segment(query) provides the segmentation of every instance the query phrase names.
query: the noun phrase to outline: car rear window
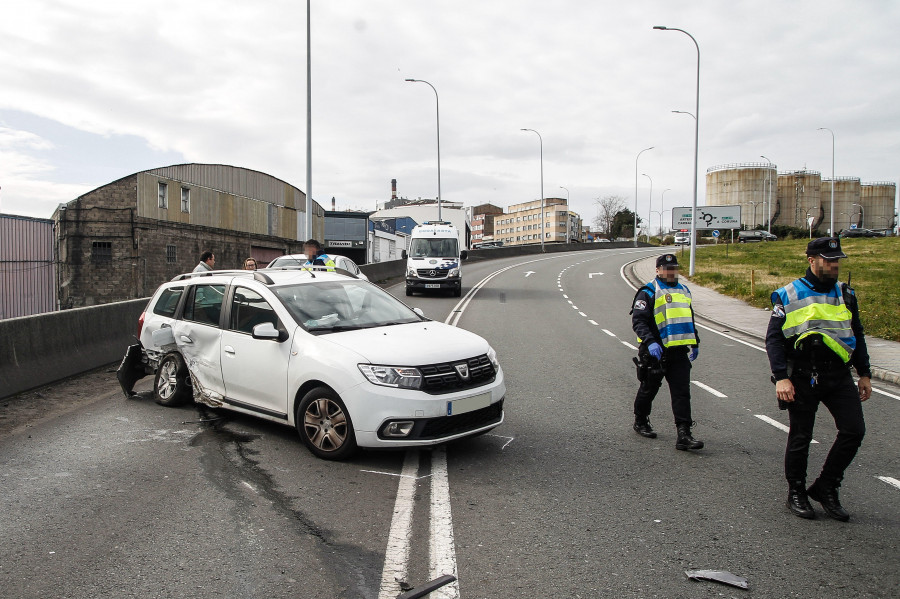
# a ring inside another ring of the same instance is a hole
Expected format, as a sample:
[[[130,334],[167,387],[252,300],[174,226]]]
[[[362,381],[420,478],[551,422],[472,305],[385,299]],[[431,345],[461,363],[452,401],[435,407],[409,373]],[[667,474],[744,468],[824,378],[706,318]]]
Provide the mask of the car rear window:
[[[184,291],[184,287],[175,287],[163,291],[160,296],[153,309],[153,313],[164,316],[173,317],[181,297]]]

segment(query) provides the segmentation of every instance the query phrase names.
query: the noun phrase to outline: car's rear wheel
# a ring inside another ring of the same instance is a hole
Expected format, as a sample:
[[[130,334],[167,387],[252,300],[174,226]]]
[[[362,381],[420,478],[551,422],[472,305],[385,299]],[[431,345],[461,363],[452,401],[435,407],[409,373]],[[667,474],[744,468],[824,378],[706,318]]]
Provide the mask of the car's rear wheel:
[[[351,418],[342,400],[332,389],[325,387],[317,387],[308,392],[298,405],[295,421],[296,427],[304,443],[312,453],[318,457],[329,460],[341,460],[350,457],[357,448]]]
[[[177,353],[170,353],[161,360],[157,369],[154,384],[154,396],[156,403],[169,407],[184,405],[192,396],[192,392],[188,369],[181,355]]]

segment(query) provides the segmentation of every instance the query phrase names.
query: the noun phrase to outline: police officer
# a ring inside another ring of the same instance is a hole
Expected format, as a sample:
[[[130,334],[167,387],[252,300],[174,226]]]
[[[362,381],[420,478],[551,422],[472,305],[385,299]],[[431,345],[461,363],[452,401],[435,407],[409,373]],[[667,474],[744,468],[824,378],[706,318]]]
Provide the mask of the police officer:
[[[697,358],[699,340],[694,322],[691,294],[687,287],[678,282],[678,263],[675,254],[663,254],[656,259],[656,278],[639,289],[633,302],[632,326],[639,340],[639,358],[643,364],[651,363],[654,367],[643,377],[634,402],[635,421],[633,427],[639,435],[649,438],[656,438],[656,434],[649,422],[652,404],[664,377],[668,382],[677,434],[676,450],[703,449],[703,442],[693,438],[691,433],[690,378],[691,363]]]
[[[863,439],[865,427],[861,403],[871,396],[871,373],[868,355],[856,297],[849,285],[838,283],[839,259],[844,258],[839,239],[828,237],[810,241],[806,251],[809,266],[804,276],[777,290],[772,295],[773,309],[766,337],[766,346],[780,407],[788,411],[790,426],[785,457],[785,473],[789,487],[787,507],[796,516],[809,519],[816,517],[808,498],[818,501],[829,516],[841,521],[849,521],[849,515],[839,502],[838,489],[846,469],[852,461]],[[834,418],[838,433],[817,480],[807,489],[806,484],[807,460],[817,409],[820,402],[826,406]],[[852,364],[860,378],[855,387],[850,370]]]
[[[304,253],[307,257],[307,261],[303,266],[326,266],[328,271],[334,271],[335,267],[335,262],[323,251],[320,243],[315,239],[310,239],[303,243]]]

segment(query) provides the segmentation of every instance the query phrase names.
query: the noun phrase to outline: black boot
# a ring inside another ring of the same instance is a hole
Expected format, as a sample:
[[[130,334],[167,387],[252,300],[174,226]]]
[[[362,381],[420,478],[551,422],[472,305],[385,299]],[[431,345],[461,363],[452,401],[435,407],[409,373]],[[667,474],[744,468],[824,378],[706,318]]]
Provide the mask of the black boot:
[[[806,491],[809,498],[818,501],[829,516],[839,521],[846,522],[850,520],[850,514],[841,506],[838,496],[838,491],[839,483],[824,483],[821,479],[817,479]]]
[[[634,430],[640,435],[647,438],[657,438],[657,433],[653,430],[648,417],[635,416],[635,421],[633,427]]]
[[[677,439],[675,448],[678,450],[692,450],[701,449],[704,447],[704,443],[700,440],[696,440],[692,437],[690,425],[688,424],[679,424],[677,427]]]
[[[808,499],[804,480],[789,481],[789,491],[786,504],[791,513],[799,517],[807,519],[815,519],[816,515]]]

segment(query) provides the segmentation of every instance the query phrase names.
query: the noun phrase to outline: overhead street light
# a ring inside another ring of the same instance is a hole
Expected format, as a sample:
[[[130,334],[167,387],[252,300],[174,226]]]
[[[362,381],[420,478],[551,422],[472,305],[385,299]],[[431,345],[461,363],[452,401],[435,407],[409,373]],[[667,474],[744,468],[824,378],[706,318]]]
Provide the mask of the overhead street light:
[[[635,161],[635,188],[634,211],[634,247],[637,247],[638,243],[637,222],[638,218],[637,214],[638,210],[637,203],[638,205],[638,159],[643,152],[654,149],[654,147],[649,147],[642,150],[637,154]]]
[[[651,214],[652,210],[652,189],[653,183],[652,178],[648,175],[642,172],[642,176],[647,177],[650,181],[650,192],[648,202],[648,221],[647,226],[648,230],[647,237],[647,242],[650,243],[650,231],[652,227]]]
[[[541,241],[541,251],[544,252],[544,223],[545,219],[544,208],[544,193],[543,170],[542,139],[542,137],[538,131],[528,128],[523,128],[520,130],[534,132],[539,137],[540,145],[540,171],[541,193],[540,205]]]
[[[563,186],[560,186],[560,188],[566,190],[567,194],[567,202],[566,217],[565,221],[566,225],[566,243],[568,244],[570,241],[570,228],[569,213],[571,209],[569,203],[569,189]]]
[[[663,225],[662,213],[664,213],[665,212],[664,207],[664,196],[667,190],[668,191],[672,189],[668,188],[664,190],[663,191],[661,195],[661,201],[660,212],[661,210],[660,219],[660,225],[659,232],[661,235],[662,231]]]
[[[699,124],[699,87],[700,65],[700,51],[699,46],[695,38],[689,32],[676,28],[671,28],[664,26],[654,26],[653,29],[667,31],[677,31],[683,33],[691,38],[696,47],[697,53],[696,96],[695,111],[693,115],[695,122],[695,142],[694,165],[694,179],[691,230],[691,238],[690,242],[691,246],[689,276],[693,276],[695,272],[696,236],[697,191],[698,175]]]
[[[410,82],[419,82],[427,84],[434,92],[436,99],[436,111],[437,133],[437,171],[438,175],[437,179],[438,187],[437,199],[438,203],[438,221],[442,221],[441,203],[442,199],[441,192],[441,178],[440,155],[440,136],[439,113],[439,100],[438,93],[433,85],[427,81],[418,79],[407,78],[405,81]]]
[[[851,203],[851,206],[858,206],[859,208],[857,227],[862,228],[863,219],[864,215],[863,207],[861,204],[855,203]]]
[[[835,179],[835,140],[834,133],[830,128],[821,127],[816,130],[825,130],[832,134],[832,167],[831,190],[830,217],[830,225],[829,236],[835,236],[834,221],[834,207]]]
[[[771,170],[773,163],[766,156],[762,155],[760,157],[766,160],[769,165],[769,169],[767,169],[767,207],[768,205],[767,214],[767,232],[771,234],[771,217],[772,211],[771,198],[771,191],[772,187],[771,180]]]

